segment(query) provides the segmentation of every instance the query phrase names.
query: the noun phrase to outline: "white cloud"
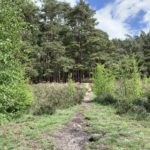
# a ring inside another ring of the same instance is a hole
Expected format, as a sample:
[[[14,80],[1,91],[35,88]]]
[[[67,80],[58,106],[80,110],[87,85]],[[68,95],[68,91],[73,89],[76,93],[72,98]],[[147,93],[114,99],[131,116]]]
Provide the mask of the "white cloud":
[[[76,5],[75,4],[79,1],[77,0],[59,0],[57,1],[64,2],[70,3],[70,4],[72,7]]]
[[[150,0],[114,0],[116,1],[108,4],[103,8],[97,11],[95,16],[98,20],[99,24],[97,27],[105,31],[109,34],[110,38],[119,38],[124,39],[126,34],[134,34],[135,30],[129,25],[131,24],[127,24],[127,20],[136,17],[140,11],[142,11],[144,12],[144,16],[142,20],[139,20],[139,23],[145,23],[146,25],[142,30],[146,31],[147,33],[150,29]]]
[[[130,33],[126,24],[122,22],[120,22],[122,21],[118,19],[114,19],[112,15],[111,8],[112,10],[111,5],[108,6],[103,9],[97,11],[95,16],[98,20],[99,23],[97,27],[103,30],[109,34],[110,38],[122,38],[122,40],[125,36],[125,34],[129,34]]]
[[[148,11],[145,15],[143,21],[147,24],[145,28],[143,29],[145,32],[149,32],[150,30],[150,11]]]
[[[39,7],[41,7],[42,6],[42,2],[39,0],[30,0],[32,1]]]
[[[75,4],[79,1],[77,0],[57,0],[61,2],[66,2],[70,4],[72,7],[76,5]],[[43,3],[39,0],[31,0],[34,2],[39,6],[43,5],[41,4]]]
[[[145,27],[142,28],[143,31],[148,32],[150,29],[150,0],[114,0],[116,1],[106,4],[106,6],[105,7],[100,9],[101,10],[97,10],[95,17],[96,17],[99,23],[97,27],[103,30],[108,33],[111,39],[114,38],[119,38],[124,39],[126,34],[128,34],[132,35],[140,31],[136,30],[138,29],[133,29],[133,27],[129,24],[127,22],[128,19],[131,19],[137,16],[140,11],[143,11],[144,13],[143,19],[138,21],[140,22],[138,23],[145,23]],[[61,2],[66,2],[70,3],[71,6],[75,6],[75,4],[80,0],[57,0]],[[37,4],[40,5],[42,4],[38,1],[40,0],[34,0],[32,1],[37,1]],[[101,1],[99,0],[97,0],[97,3],[101,3]]]

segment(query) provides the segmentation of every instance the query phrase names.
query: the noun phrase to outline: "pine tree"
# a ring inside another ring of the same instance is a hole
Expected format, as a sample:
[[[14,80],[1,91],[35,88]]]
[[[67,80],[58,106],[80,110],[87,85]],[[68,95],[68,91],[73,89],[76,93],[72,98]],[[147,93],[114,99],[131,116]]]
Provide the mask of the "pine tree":
[[[81,0],[80,1],[72,10],[69,14],[68,19],[68,23],[71,28],[70,33],[67,38],[70,39],[67,44],[67,50],[69,54],[75,61],[75,63],[73,75],[75,79],[75,80],[80,81],[84,78],[89,78],[93,68],[94,67],[96,66],[96,63],[101,63],[103,60],[105,63],[107,57],[104,53],[104,51],[108,49],[110,43],[107,34],[103,32],[100,30],[95,29],[95,27],[97,23],[95,17],[94,19],[95,10],[91,9],[89,5],[85,1]]]
[[[43,13],[42,19],[43,21],[41,25],[41,31],[42,33],[40,46],[42,47],[42,53],[40,63],[41,61],[41,69],[40,78],[43,78],[43,80],[54,81],[58,81],[63,80],[61,77],[63,73],[64,72],[71,68],[71,64],[73,63],[73,60],[69,59],[65,54],[65,47],[62,41],[63,38],[61,34],[63,29],[65,28],[66,21],[66,17],[67,13],[70,8],[70,6],[66,3],[61,3],[54,0],[45,0],[44,2],[43,11],[42,9]]]
[[[144,61],[144,65],[146,68],[146,73],[149,77],[150,73],[150,31],[148,34],[142,33],[140,37],[142,39],[143,43],[142,47],[143,46]]]

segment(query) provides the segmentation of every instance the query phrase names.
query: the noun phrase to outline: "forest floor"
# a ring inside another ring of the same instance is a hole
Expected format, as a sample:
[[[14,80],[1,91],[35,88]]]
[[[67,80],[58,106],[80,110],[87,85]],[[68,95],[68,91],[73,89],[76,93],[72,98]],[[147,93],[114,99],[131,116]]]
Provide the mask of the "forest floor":
[[[0,150],[150,150],[150,121],[143,120],[139,121],[135,120],[128,116],[120,116],[116,114],[116,110],[111,106],[105,106],[95,103],[91,101],[93,96],[91,91],[89,90],[86,95],[82,104],[68,109],[62,110],[58,110],[55,114],[50,116],[48,115],[39,116],[27,115],[21,118],[0,126]]]

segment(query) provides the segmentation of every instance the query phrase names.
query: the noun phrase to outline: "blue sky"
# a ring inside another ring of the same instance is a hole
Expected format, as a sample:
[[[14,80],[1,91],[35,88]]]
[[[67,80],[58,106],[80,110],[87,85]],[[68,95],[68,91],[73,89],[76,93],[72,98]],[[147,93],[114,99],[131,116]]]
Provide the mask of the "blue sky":
[[[87,0],[87,1],[93,8],[98,9],[102,8],[108,4],[109,3],[115,1],[113,0]]]
[[[97,10],[96,15],[97,20],[98,18],[99,23],[98,28],[99,28],[105,31],[109,34],[110,38],[119,38],[124,39],[126,36],[126,34],[132,35],[136,35],[140,34],[141,30],[148,32],[150,29],[150,0],[86,0],[91,6]]]
[[[90,4],[92,8],[96,9],[95,19],[96,17],[99,23],[96,27],[108,33],[108,34],[111,40],[113,38],[117,38],[124,39],[125,38],[127,34],[133,36],[131,35],[136,35],[140,34],[141,30],[148,32],[150,31],[150,0],[85,0],[86,2]],[[80,0],[57,0],[60,1],[64,1],[70,3],[72,7],[73,6],[77,4],[76,3]]]

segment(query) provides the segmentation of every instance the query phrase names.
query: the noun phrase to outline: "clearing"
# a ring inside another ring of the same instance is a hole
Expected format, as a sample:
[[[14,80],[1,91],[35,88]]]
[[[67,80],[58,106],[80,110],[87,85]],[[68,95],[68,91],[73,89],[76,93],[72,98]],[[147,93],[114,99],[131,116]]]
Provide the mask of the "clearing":
[[[0,126],[0,149],[5,150],[150,150],[150,121],[139,121],[133,120],[127,116],[122,116],[116,115],[115,109],[110,106],[103,106],[99,104],[95,103],[91,103],[92,93],[89,91],[86,95],[84,101],[80,106],[76,106],[68,109],[63,110],[59,110],[53,115],[37,116],[27,115],[22,118],[4,125]]]

